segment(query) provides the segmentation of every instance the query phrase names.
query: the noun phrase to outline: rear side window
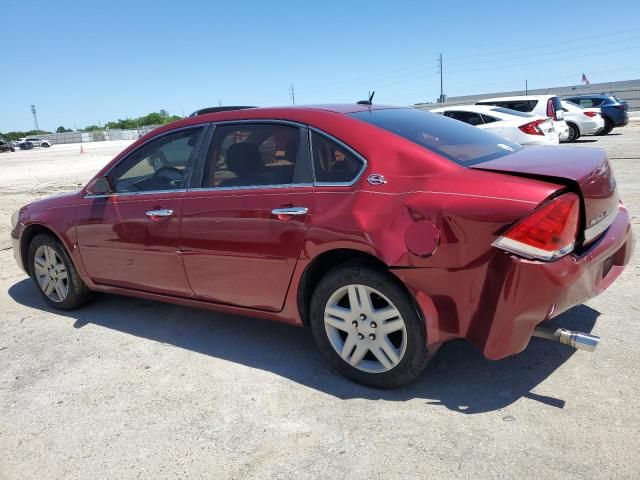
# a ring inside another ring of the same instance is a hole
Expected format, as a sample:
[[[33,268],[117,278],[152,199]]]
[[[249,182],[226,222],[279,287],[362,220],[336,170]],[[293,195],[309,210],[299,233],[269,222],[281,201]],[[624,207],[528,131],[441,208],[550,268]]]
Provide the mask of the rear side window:
[[[242,187],[284,185],[295,183],[311,183],[311,171],[305,144],[301,129],[290,125],[266,123],[246,124],[237,124],[217,126],[208,152],[202,187]]]
[[[482,118],[485,124],[493,123],[494,122],[498,121],[500,120],[496,118],[485,114],[482,114]]]
[[[484,124],[482,118],[480,114],[474,112],[462,111],[454,111],[456,110],[447,112],[446,116],[463,122],[475,126]]]
[[[350,183],[356,180],[363,169],[364,165],[363,161],[346,148],[325,136],[316,132],[312,132],[311,140],[313,155],[313,162],[316,182],[321,183]]]
[[[469,166],[508,155],[523,148],[515,143],[482,130],[448,118],[409,108],[410,109],[384,109],[358,112],[349,114],[353,117],[395,134],[419,145],[448,159],[462,166]]]
[[[494,105],[500,107],[518,111],[523,112],[531,112],[536,106],[538,102],[537,100],[506,100],[502,101],[495,101],[477,102],[476,105]]]

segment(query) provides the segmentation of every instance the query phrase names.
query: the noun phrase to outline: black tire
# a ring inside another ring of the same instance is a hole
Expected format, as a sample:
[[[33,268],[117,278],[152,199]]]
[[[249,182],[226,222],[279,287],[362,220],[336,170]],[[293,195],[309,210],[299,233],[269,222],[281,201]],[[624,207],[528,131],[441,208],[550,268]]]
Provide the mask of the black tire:
[[[358,383],[371,387],[385,389],[398,387],[413,381],[424,369],[431,357],[426,347],[426,336],[424,324],[418,313],[416,306],[399,281],[383,270],[362,262],[349,262],[333,269],[324,276],[316,287],[311,300],[309,320],[315,342],[320,350],[336,370],[346,377]],[[325,307],[334,293],[349,285],[363,285],[376,290],[389,299],[400,313],[405,325],[406,335],[406,348],[400,361],[391,369],[378,373],[371,373],[360,370],[352,366],[338,354],[329,340],[324,321]]]
[[[571,123],[568,123],[569,131],[569,136],[565,142],[568,143],[572,143],[576,141],[580,136],[580,132],[578,128],[575,124]]]
[[[29,244],[28,253],[28,266],[30,274],[38,290],[49,305],[57,309],[64,310],[73,310],[81,307],[91,300],[93,293],[82,280],[77,271],[66,250],[58,240],[51,235],[43,233],[35,236]],[[35,254],[38,248],[44,245],[50,247],[54,250],[66,268],[68,291],[66,298],[62,301],[54,301],[45,294],[36,277],[34,265],[34,260]]]
[[[45,148],[49,148],[50,145],[47,143],[42,143],[41,146]]]
[[[604,119],[605,123],[605,126],[603,130],[595,135],[602,136],[609,134],[613,129],[613,123],[610,119],[606,118]]]

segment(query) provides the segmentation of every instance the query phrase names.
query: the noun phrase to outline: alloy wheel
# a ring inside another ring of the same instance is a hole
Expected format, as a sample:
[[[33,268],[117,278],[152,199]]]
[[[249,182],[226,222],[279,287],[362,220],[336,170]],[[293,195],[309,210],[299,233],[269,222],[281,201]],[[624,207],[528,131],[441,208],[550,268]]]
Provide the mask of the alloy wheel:
[[[54,248],[47,245],[40,245],[36,250],[33,263],[35,276],[42,291],[49,299],[55,302],[63,302],[67,297],[69,290],[69,282],[68,273],[65,265],[61,258]]]
[[[333,293],[326,304],[324,314],[324,323],[326,332],[331,345],[335,351],[343,360],[356,369],[370,373],[382,373],[390,370],[399,364],[405,353],[407,345],[407,336],[405,323],[397,307],[379,291],[364,285],[347,285]]]

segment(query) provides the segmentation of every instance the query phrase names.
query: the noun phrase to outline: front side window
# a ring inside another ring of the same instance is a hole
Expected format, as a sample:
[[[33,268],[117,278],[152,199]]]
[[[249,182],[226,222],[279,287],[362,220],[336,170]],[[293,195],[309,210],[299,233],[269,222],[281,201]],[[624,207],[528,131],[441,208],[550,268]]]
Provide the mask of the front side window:
[[[319,183],[351,183],[356,179],[362,170],[364,165],[363,161],[356,156],[347,149],[336,142],[323,135],[313,132],[311,141],[312,145],[315,179]]]
[[[353,117],[393,133],[440,155],[462,166],[469,166],[508,155],[523,148],[519,145],[506,139],[452,119],[411,108],[399,108],[395,109],[377,109],[349,114]]]
[[[188,174],[195,159],[194,150],[203,131],[202,127],[188,129],[166,135],[151,141],[127,157],[115,167],[111,176],[111,183],[116,193],[132,193],[148,191],[161,191],[185,188]]]
[[[219,187],[236,187],[269,186],[307,183],[311,183],[311,171],[308,156],[308,149],[302,130],[295,126],[273,123],[243,124],[217,125],[208,153],[202,185],[206,188]]]

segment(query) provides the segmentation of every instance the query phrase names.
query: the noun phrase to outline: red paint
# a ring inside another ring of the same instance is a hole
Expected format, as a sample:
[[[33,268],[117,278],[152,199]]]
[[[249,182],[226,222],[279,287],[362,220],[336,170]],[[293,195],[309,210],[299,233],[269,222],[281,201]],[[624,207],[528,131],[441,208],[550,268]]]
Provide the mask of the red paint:
[[[19,225],[12,231],[16,260],[22,265],[23,237],[34,224],[50,229],[67,248],[82,278],[92,289],[299,324],[298,290],[308,266],[322,254],[338,249],[350,249],[377,257],[402,281],[415,298],[425,320],[430,348],[453,338],[467,338],[492,359],[502,358],[525,349],[535,325],[601,292],[615,280],[629,260],[633,242],[627,211],[618,203],[615,182],[603,151],[592,149],[531,148],[470,168],[463,168],[404,139],[343,114],[370,107],[353,105],[239,110],[193,117],[157,129],[127,148],[97,175],[96,179],[129,152],[156,135],[179,127],[225,120],[260,119],[289,120],[320,129],[344,142],[368,160],[366,171],[353,186],[301,186],[296,188],[192,191],[151,195],[85,198],[85,190],[36,202],[24,208]],[[581,232],[605,210],[616,216],[610,228],[589,246],[551,263],[526,260],[491,247],[493,241],[550,197],[567,189],[581,195]],[[272,208],[301,205],[310,209],[305,217],[272,216]],[[155,208],[172,208],[173,217],[150,219],[144,213]],[[384,175],[387,184],[371,186],[365,178],[372,173]]]

